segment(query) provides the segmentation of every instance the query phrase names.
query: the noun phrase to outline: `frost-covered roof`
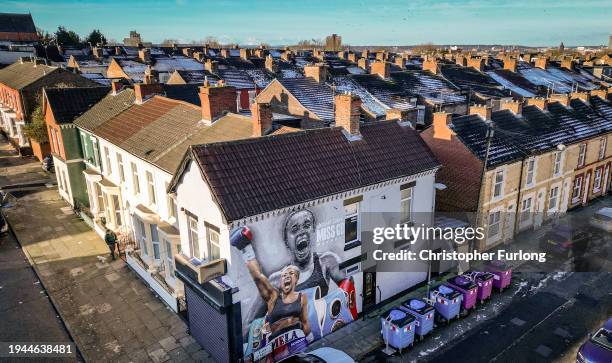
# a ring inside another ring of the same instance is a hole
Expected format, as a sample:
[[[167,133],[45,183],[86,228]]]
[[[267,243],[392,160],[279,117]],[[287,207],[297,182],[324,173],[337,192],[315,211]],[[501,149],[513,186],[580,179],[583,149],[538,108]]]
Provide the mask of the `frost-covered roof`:
[[[183,56],[173,56],[171,57],[161,57],[155,58],[155,63],[153,69],[159,72],[166,72],[170,73],[176,70],[197,71],[205,69],[202,63],[200,63],[194,59]]]
[[[133,60],[114,58],[119,64],[124,72],[134,81],[138,81],[142,82],[144,78],[144,74],[147,67],[148,66],[144,64]]]
[[[325,122],[332,122],[334,119],[334,94],[332,90],[329,86],[317,82],[312,78],[307,77],[301,78],[278,79],[279,82],[307,109],[315,114]]]
[[[586,76],[578,72],[570,71],[550,65],[546,70],[534,67],[524,62],[521,62],[518,67],[518,72],[530,82],[536,85],[553,88],[554,86],[554,92],[561,93],[569,93],[577,85],[579,89],[586,90],[591,90],[599,88],[598,86],[591,82],[592,78]]]
[[[441,74],[447,79],[455,85],[464,90],[469,90],[486,97],[500,98],[509,96],[509,92],[505,90],[492,78],[487,74],[479,71],[471,67],[465,67],[454,64],[440,64]]]
[[[442,77],[427,71],[410,70],[399,72],[392,72],[391,77],[409,93],[422,97],[432,104],[445,104],[462,103],[466,101],[465,96],[461,94],[460,90]]]
[[[257,86],[255,82],[245,70],[242,70],[229,68],[221,69],[221,68],[217,70],[216,75],[220,78],[224,80],[228,86],[234,87],[237,89],[253,89]]]
[[[378,117],[386,115],[386,110],[390,108],[380,102],[362,86],[357,82],[354,81],[351,77],[345,76],[338,76],[333,79],[335,89],[339,92],[349,92],[358,96],[362,103],[361,105]]]
[[[494,71],[488,71],[487,74],[493,78],[497,82],[505,88],[516,94],[520,96],[527,97],[533,97],[537,95],[537,91],[535,89],[535,85],[531,84],[532,87],[526,87],[525,84],[530,84],[528,80],[524,79],[523,87],[519,86],[517,78],[523,78],[519,75],[518,77],[512,77],[513,72],[509,71],[501,72],[504,70],[496,70]]]
[[[565,107],[558,102],[549,103],[547,111],[543,111],[535,106],[524,106],[521,115],[514,115],[510,110],[493,111],[492,116],[494,131],[490,149],[488,167],[492,167],[523,158],[523,157],[555,149],[561,144],[568,145],[612,131],[612,109],[609,102],[594,97],[589,105],[578,99],[571,100],[570,107]],[[485,136],[487,127],[484,120],[477,114],[452,118],[452,127],[459,139],[480,159],[484,160],[487,142]]]

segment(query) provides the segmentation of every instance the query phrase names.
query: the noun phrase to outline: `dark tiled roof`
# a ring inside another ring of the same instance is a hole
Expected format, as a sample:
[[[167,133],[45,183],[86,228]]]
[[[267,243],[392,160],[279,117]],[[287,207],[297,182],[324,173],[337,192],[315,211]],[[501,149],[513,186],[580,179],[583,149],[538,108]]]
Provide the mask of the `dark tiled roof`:
[[[32,19],[31,14],[0,13],[0,32],[17,33],[36,33],[36,28]]]
[[[234,88],[238,89],[254,89],[256,86],[255,82],[245,70],[233,69],[228,68],[226,69],[218,69],[216,73],[217,76],[225,81],[228,86],[236,87]]]
[[[580,100],[571,100],[571,108],[567,108],[557,102],[549,103],[548,110],[544,112],[535,106],[524,106],[521,118],[506,110],[491,113],[494,129],[489,156],[488,167],[491,167],[520,159],[525,156],[536,154],[555,149],[560,144],[568,145],[589,138],[612,131],[612,119],[603,117],[606,110],[610,111],[609,104],[603,100],[592,108]],[[484,161],[486,146],[486,126],[484,120],[475,114],[453,118],[452,126],[458,137],[477,157]]]
[[[443,76],[455,85],[464,90],[470,90],[484,96],[497,98],[509,96],[509,92],[501,89],[501,86],[493,79],[488,75],[477,70],[471,67],[464,67],[452,64],[453,65],[439,65]]]
[[[293,95],[300,103],[304,107],[318,116],[322,120],[326,122],[332,122],[334,119],[334,95],[332,89],[328,86],[324,84],[320,84],[310,77],[304,78],[294,78],[280,79],[278,80],[287,91]]]
[[[116,95],[109,94],[82,115],[75,120],[74,124],[88,131],[92,131],[98,126],[114,117],[128,108],[133,104],[135,99],[134,92],[131,88],[128,88],[123,90]]]
[[[180,75],[185,81],[185,82],[190,83],[202,84],[206,78],[211,82],[215,82],[219,79],[211,73],[205,70],[201,71],[197,71],[177,70]]]
[[[164,84],[163,89],[166,97],[172,99],[184,101],[192,104],[197,106],[201,106],[201,101],[199,95],[199,89],[201,85],[195,84]]]
[[[503,78],[508,82],[517,87],[528,92],[530,94],[523,94],[523,96],[534,97],[531,95],[544,95],[545,93],[540,87],[532,83],[524,77],[521,73],[503,69],[498,69],[491,72],[498,76]],[[512,91],[514,88],[507,87]],[[515,92],[518,93],[524,93],[522,92]]]
[[[460,103],[465,102],[465,96],[461,94],[459,89],[442,77],[434,74],[428,71],[421,71],[412,70],[400,72],[392,72],[391,76],[397,83],[402,85],[404,89],[412,94],[420,96],[433,103]]]
[[[42,64],[35,64],[32,62],[16,62],[0,70],[0,82],[13,89],[20,90],[53,72],[59,71],[58,67],[53,67]]]
[[[379,122],[361,125],[362,140],[350,142],[340,127],[326,128],[275,135],[232,142],[193,146],[191,156],[200,167],[228,221],[233,221],[245,217],[289,206],[385,181],[403,177],[434,169],[439,165],[434,156],[415,130],[407,126],[401,126],[396,122]]]
[[[406,91],[402,84],[397,82],[393,79],[383,79],[377,75],[370,74],[356,75],[349,76],[363,87],[378,100],[389,108],[404,109],[412,108],[409,101],[413,95]]]
[[[56,123],[69,123],[82,114],[91,108],[105,96],[110,91],[110,87],[75,87],[73,88],[45,88],[45,95],[48,103],[53,113]]]

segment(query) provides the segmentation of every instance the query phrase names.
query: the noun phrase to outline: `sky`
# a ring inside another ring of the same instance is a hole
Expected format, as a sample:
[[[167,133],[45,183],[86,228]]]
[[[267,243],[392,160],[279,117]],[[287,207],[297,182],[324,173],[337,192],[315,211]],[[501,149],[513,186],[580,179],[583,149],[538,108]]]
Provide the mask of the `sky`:
[[[353,45],[413,45],[431,42],[435,44],[494,44],[540,46],[557,45],[563,41],[566,46],[607,44],[609,36],[612,32],[612,0],[410,0],[406,1],[382,0],[177,0],[170,1],[116,0],[94,1],[90,0],[0,0],[0,12],[31,12],[36,26],[52,32],[60,25],[86,36],[93,28],[98,28],[110,39],[121,41],[132,30],[138,31],[145,41],[158,43],[166,39],[176,39],[182,42],[198,41],[212,35],[222,43],[288,45],[304,39],[321,39],[332,33],[342,35],[343,43]]]

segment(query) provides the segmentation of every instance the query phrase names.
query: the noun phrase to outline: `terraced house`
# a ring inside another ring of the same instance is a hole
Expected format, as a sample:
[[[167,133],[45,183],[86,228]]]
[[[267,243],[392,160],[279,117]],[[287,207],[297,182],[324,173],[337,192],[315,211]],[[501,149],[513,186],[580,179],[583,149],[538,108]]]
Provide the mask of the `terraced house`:
[[[564,213],[570,208],[586,203],[593,198],[607,193],[610,187],[609,163],[612,153],[607,146],[611,138],[612,124],[610,116],[610,103],[596,96],[586,94],[554,95],[549,99],[537,98],[529,99],[525,102],[501,102],[501,110],[493,112],[488,106],[471,106],[470,115],[457,117],[444,113],[435,113],[433,126],[422,133],[423,138],[443,165],[438,180],[448,187],[437,195],[437,209],[441,212],[472,212],[464,217],[487,227],[487,238],[479,244],[478,248],[485,250],[510,239],[518,232],[539,226],[543,223]]]
[[[67,86],[76,86],[91,87],[99,85],[94,82],[61,68],[46,65],[44,60],[23,58],[17,62],[0,70],[0,117],[2,132],[7,136],[11,143],[21,154],[33,154],[40,160],[50,152],[48,143],[31,140],[25,135],[25,125],[31,123],[32,113],[42,100],[42,87]]]
[[[126,258],[128,264],[160,297],[173,310],[179,312],[178,298],[182,296],[182,286],[175,280],[173,256],[180,250],[178,219],[178,212],[175,197],[166,192],[168,185],[184,154],[190,145],[251,137],[253,131],[251,118],[236,113],[235,89],[231,87],[212,86],[202,87],[200,94],[201,106],[159,95],[163,89],[160,84],[136,84],[134,90],[135,102],[118,114],[91,128],[91,134],[97,141],[101,170],[100,174],[86,171],[91,201],[98,204],[99,223],[101,228],[109,228],[125,239],[127,247]]]

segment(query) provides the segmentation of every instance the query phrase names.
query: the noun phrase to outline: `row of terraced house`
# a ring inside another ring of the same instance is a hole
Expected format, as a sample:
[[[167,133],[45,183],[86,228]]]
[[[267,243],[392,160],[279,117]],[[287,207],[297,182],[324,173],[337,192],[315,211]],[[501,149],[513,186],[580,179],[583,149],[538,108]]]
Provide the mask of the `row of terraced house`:
[[[41,99],[59,192],[102,237],[107,228],[118,233],[127,263],[173,311],[186,313],[192,336],[219,361],[271,358],[279,360],[305,344],[354,321],[370,308],[423,282],[427,277],[427,265],[405,272],[380,271],[365,249],[368,227],[376,224],[435,223],[434,212],[455,213],[455,217],[487,227],[487,237],[475,245],[482,251],[511,240],[519,232],[535,228],[610,191],[612,111],[609,88],[577,72],[575,77],[583,82],[578,91],[530,98],[498,84],[486,69],[483,59],[462,64],[427,57],[419,70],[411,70],[409,60],[402,57],[392,63],[386,56],[376,55],[357,71],[333,69],[352,53],[327,57],[316,53],[317,61],[303,64],[294,77],[274,77],[249,98],[224,78],[182,84],[162,83],[149,71],[140,82],[117,77],[107,85],[92,84],[83,76],[34,61],[21,61],[0,71],[0,83],[7,89],[0,100],[5,132],[12,137],[13,120],[25,120],[28,102],[19,99],[19,86],[33,84]],[[298,276],[293,288],[307,296],[301,307],[307,316],[291,337],[271,326],[266,309],[271,296],[258,288],[263,285],[276,289],[287,268],[296,270]],[[64,73],[84,84],[31,83],[54,72]],[[531,59],[519,62],[526,69],[544,74],[548,70],[530,66]],[[527,79],[516,72],[509,78],[527,88]],[[408,247],[401,239],[385,247],[397,251]],[[271,61],[270,69],[279,72],[285,59]],[[381,213],[392,213],[392,219],[375,220]],[[536,96],[545,91],[531,84]],[[450,248],[441,243],[433,248]]]

